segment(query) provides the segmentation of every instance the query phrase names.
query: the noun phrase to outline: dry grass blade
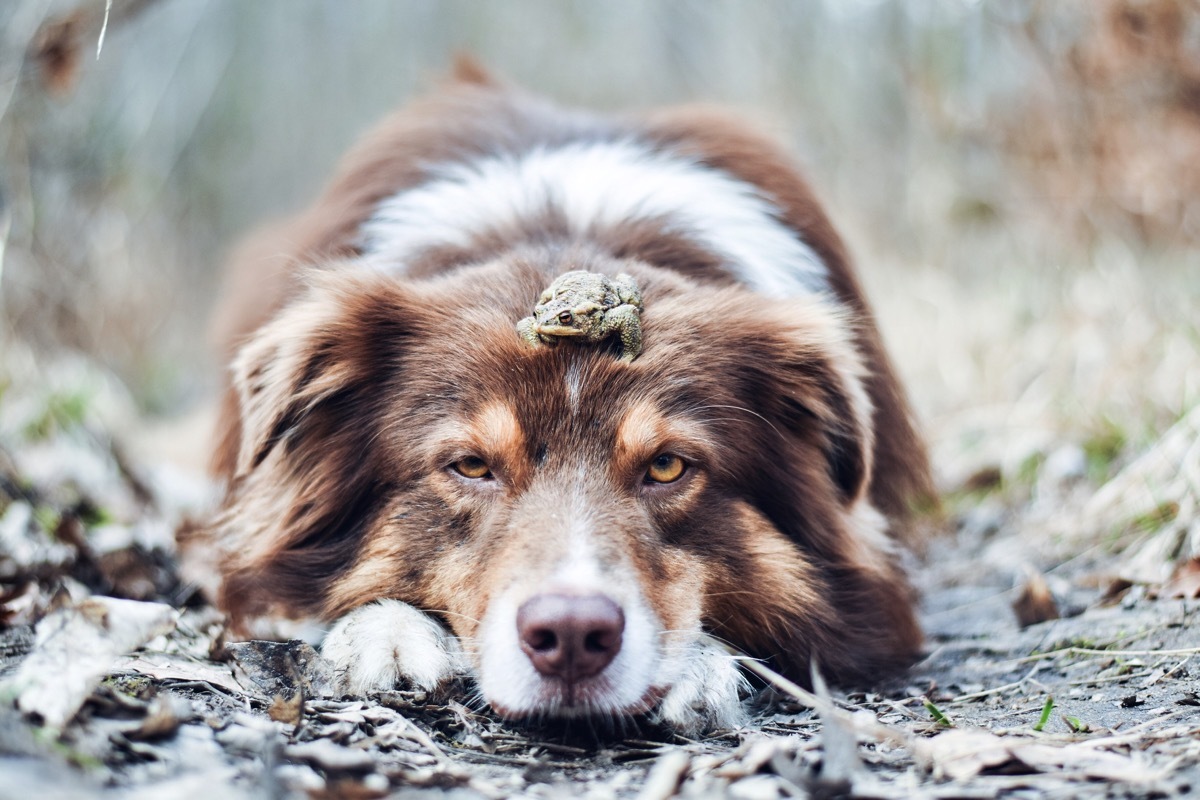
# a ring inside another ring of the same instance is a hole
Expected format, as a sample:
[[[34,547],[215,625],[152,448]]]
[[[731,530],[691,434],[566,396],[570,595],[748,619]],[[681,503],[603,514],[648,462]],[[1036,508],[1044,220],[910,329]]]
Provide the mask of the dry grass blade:
[[[1105,656],[1110,657],[1184,656],[1200,654],[1200,647],[1196,648],[1167,649],[1157,650],[1116,650],[1075,647],[1068,647],[1031,655],[1023,658],[1017,659],[1013,663],[1020,664],[1052,658],[1064,655]]]
[[[665,800],[675,795],[680,785],[685,778],[690,764],[690,758],[684,750],[674,750],[665,754],[656,761],[641,792],[637,795],[637,800]]]
[[[1155,445],[1096,492],[1083,508],[1083,522],[1078,532],[1093,538],[1120,531],[1119,549],[1127,555],[1119,572],[1122,577],[1134,582],[1157,584],[1167,580],[1177,563],[1200,556],[1200,406],[1196,406],[1172,427]]]
[[[837,718],[846,724],[857,733],[879,742],[889,742],[898,746],[909,746],[913,737],[902,731],[877,722],[871,714],[851,714],[836,707],[828,697],[821,697],[807,690],[771,669],[759,661],[743,654],[734,653],[735,659],[745,668],[803,705],[814,710],[825,719]]]

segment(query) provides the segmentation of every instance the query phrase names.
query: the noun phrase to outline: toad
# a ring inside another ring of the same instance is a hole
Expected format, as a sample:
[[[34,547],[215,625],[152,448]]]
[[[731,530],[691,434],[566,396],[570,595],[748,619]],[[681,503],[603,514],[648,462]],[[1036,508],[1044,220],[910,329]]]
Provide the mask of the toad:
[[[642,350],[640,314],[643,308],[641,294],[633,278],[626,274],[620,274],[611,279],[601,274],[577,270],[561,274],[540,296],[533,315],[520,320],[516,327],[521,339],[532,346],[556,345],[559,338],[576,338],[588,342],[598,342],[614,334],[619,334],[622,347],[621,361],[632,362]]]

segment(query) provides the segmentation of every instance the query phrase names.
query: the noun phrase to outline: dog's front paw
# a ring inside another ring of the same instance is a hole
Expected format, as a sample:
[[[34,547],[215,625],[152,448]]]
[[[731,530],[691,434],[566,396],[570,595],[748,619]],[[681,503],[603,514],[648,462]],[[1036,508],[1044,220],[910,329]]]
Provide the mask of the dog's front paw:
[[[693,735],[709,730],[734,728],[747,720],[742,697],[750,687],[732,656],[721,648],[701,643],[694,646],[687,655],[682,675],[670,688],[652,715],[654,721],[668,726],[685,735]]]
[[[381,600],[358,608],[339,619],[325,638],[321,653],[333,664],[341,689],[352,694],[364,694],[405,684],[428,691],[449,680],[457,673],[459,662],[457,640],[429,615],[405,603],[394,600]]]

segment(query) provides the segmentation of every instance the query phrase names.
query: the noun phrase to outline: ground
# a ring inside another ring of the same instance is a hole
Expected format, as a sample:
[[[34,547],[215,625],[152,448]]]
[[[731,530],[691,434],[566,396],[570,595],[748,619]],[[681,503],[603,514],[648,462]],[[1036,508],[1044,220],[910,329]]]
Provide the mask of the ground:
[[[1114,552],[1062,534],[1061,519],[1085,519],[1106,496],[1089,475],[1087,452],[1064,445],[1011,480],[985,462],[960,477],[911,572],[922,591],[928,655],[902,679],[863,692],[834,688],[813,696],[781,681],[757,698],[751,724],[693,741],[644,726],[616,730],[515,728],[463,703],[461,686],[438,696],[396,691],[366,698],[334,697],[322,659],[304,643],[227,643],[220,616],[175,575],[172,529],[206,502],[204,483],[127,453],[94,422],[106,392],[76,393],[58,388],[36,396],[8,391],[0,461],[0,694],[0,750],[5,778],[0,797],[168,796],[381,797],[419,789],[456,797],[572,796],[661,798],[722,793],[741,798],[804,796],[934,797],[1049,796],[1158,797],[1187,794],[1200,780],[1200,613],[1185,569],[1167,584],[1114,579]],[[1194,414],[1104,481],[1119,488],[1153,474],[1194,471],[1200,415]],[[1177,520],[1162,514],[1130,523],[1152,533]],[[1014,603],[1033,621],[1020,628]]]

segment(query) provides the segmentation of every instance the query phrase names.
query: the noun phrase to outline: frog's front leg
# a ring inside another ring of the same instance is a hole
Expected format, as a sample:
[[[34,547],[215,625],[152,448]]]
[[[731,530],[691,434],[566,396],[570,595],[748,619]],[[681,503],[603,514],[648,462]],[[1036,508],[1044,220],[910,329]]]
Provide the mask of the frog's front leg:
[[[546,346],[550,343],[536,331],[536,326],[537,322],[535,317],[532,316],[520,319],[516,325],[517,332],[522,341],[531,347],[537,347]]]
[[[636,306],[628,304],[615,307],[605,314],[605,323],[609,330],[618,331],[622,345],[622,351],[621,360],[627,363],[632,362],[642,351],[642,335],[640,317],[640,309]]]
[[[630,304],[640,309],[643,307],[643,301],[641,293],[634,279],[629,275],[625,273],[620,273],[613,280],[614,287],[622,304]]]

